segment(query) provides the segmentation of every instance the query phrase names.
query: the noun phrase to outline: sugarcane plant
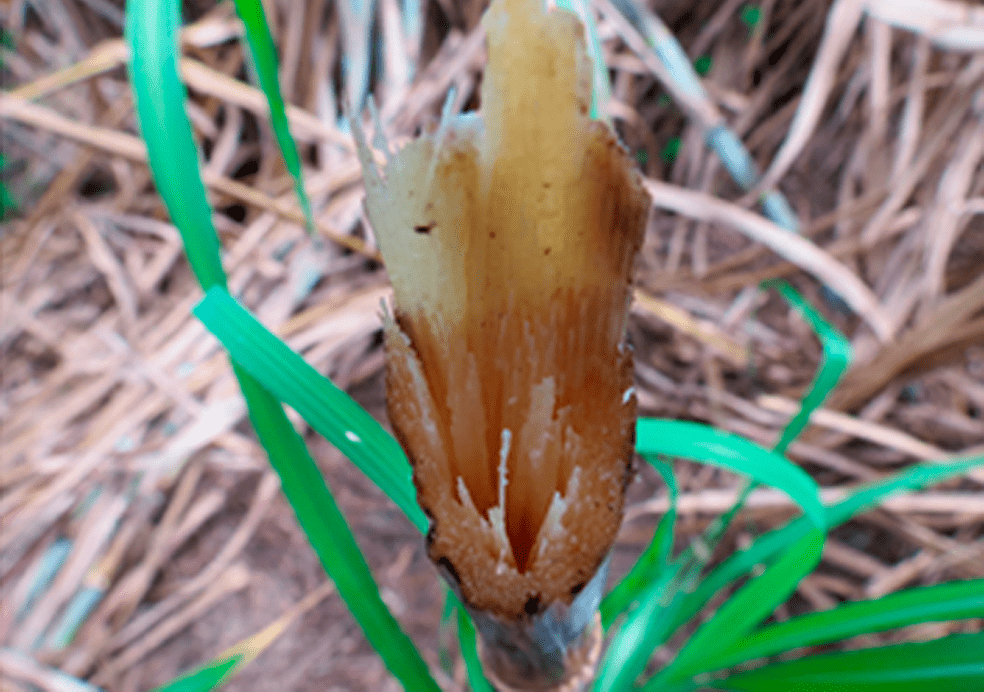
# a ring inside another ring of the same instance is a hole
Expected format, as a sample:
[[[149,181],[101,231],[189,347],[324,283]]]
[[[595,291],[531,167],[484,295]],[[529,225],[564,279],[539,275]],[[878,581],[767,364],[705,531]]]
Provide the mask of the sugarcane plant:
[[[443,118],[435,131],[376,161],[357,121],[353,126],[366,181],[367,207],[395,292],[393,313],[385,317],[388,409],[394,429],[413,466],[419,502],[432,520],[427,539],[430,556],[478,624],[489,671],[510,687],[548,688],[592,667],[600,639],[595,617],[605,579],[605,562],[620,524],[624,491],[630,478],[635,416],[631,353],[624,341],[631,267],[642,236],[650,202],[630,159],[606,124],[590,117],[591,71],[580,22],[568,12],[546,12],[540,0],[495,0],[484,19],[489,55],[482,86],[481,113]]]
[[[892,494],[925,487],[984,463],[980,456],[943,465],[919,465],[859,489],[833,505],[822,505],[816,483],[783,455],[850,363],[849,343],[788,285],[773,286],[816,330],[825,358],[810,390],[773,451],[701,424],[636,418],[631,353],[624,341],[631,269],[650,205],[638,175],[608,124],[598,118],[600,57],[584,33],[592,14],[545,8],[540,0],[494,0],[484,20],[489,51],[479,113],[443,117],[435,129],[395,151],[378,126],[370,146],[357,111],[349,115],[367,190],[366,206],[393,283],[395,301],[383,313],[389,412],[399,444],[364,411],[249,314],[228,292],[176,67],[180,18],[177,0],[129,0],[126,14],[131,80],[154,179],[183,240],[205,295],[194,312],[228,350],[255,428],[308,540],[369,641],[406,690],[438,690],[427,664],[383,603],[369,569],[313,460],[282,409],[286,402],[381,487],[425,536],[428,553],[449,586],[472,688],[609,690],[772,689],[928,689],[928,680],[966,690],[984,684],[984,634],[962,634],[927,642],[813,656],[734,671],[735,666],[792,650],[925,621],[984,617],[984,580],[975,580],[915,589],[774,624],[762,624],[819,562],[825,533]],[[756,482],[781,489],[804,513],[707,570],[709,555],[742,501],[688,549],[672,554],[675,513],[672,504],[638,562],[610,593],[604,594],[609,553],[621,520],[624,490],[631,477],[633,450],[663,474],[673,501],[676,487],[666,456],[687,458],[734,471]],[[275,51],[259,0],[236,0],[260,84],[269,99],[273,130],[301,192],[302,176],[277,85]],[[212,689],[252,658],[251,647],[240,645],[168,685],[167,689]],[[758,571],[718,606],[661,670],[648,669],[652,653],[703,612],[712,597]]]

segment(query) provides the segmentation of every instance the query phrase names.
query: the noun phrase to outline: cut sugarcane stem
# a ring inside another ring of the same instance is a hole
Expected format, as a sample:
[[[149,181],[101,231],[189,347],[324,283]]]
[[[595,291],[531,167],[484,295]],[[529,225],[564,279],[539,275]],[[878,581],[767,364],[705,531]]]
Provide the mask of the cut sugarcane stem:
[[[395,432],[412,463],[420,504],[433,520],[428,542],[430,555],[479,622],[489,662],[506,661],[509,640],[519,650],[538,647],[543,679],[557,681],[546,642],[537,639],[546,615],[569,626],[566,615],[606,559],[620,524],[625,486],[630,478],[635,414],[631,354],[624,341],[632,263],[641,239],[650,202],[629,158],[605,123],[590,120],[591,70],[579,21],[570,12],[545,10],[541,0],[494,0],[484,20],[490,50],[479,114],[443,118],[438,128],[392,153],[384,143],[380,164],[357,125],[355,130],[366,181],[367,206],[394,288],[394,310],[385,319],[388,406]],[[582,644],[586,618],[559,640],[573,652]],[[499,624],[482,628],[481,619]]]

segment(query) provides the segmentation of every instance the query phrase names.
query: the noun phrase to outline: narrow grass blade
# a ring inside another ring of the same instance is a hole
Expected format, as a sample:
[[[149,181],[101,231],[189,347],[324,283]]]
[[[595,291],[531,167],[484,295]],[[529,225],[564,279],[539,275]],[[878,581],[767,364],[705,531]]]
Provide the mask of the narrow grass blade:
[[[644,591],[646,587],[661,576],[668,567],[668,559],[673,542],[676,513],[675,508],[671,508],[660,520],[651,542],[630,571],[605,598],[600,607],[603,627],[607,629],[613,624],[618,616],[628,610]]]
[[[181,235],[189,262],[204,291],[215,285],[225,286],[225,277],[220,258],[220,246],[212,220],[212,213],[200,173],[198,153],[185,107],[186,90],[178,78],[177,61],[180,24],[178,0],[127,0],[125,36],[130,52],[129,75],[134,95],[138,124],[147,146],[149,163],[157,189]]]
[[[810,416],[823,402],[837,385],[852,360],[852,349],[849,341],[838,331],[789,284],[780,281],[766,285],[775,288],[783,297],[803,318],[816,334],[822,345],[823,353],[821,365],[801,403],[800,409],[787,425],[773,450],[780,454],[784,454],[790,443],[797,438],[808,423]]]
[[[932,586],[915,588],[887,595],[876,600],[844,604],[831,610],[804,615],[766,627],[735,641],[708,660],[706,670],[727,668],[748,660],[770,656],[798,648],[842,641],[858,635],[878,632],[925,622],[939,622],[971,618],[984,618],[984,579],[945,583]]]
[[[277,55],[272,35],[260,0],[235,0],[236,9],[245,26],[246,36],[259,84],[269,104],[271,125],[286,167],[293,179],[296,193],[306,220],[308,232],[313,234],[314,226],[310,203],[303,182],[303,175],[300,158],[294,141],[291,135],[278,79]]]
[[[671,664],[651,682],[652,689],[659,689],[667,682],[680,681],[696,674],[718,668],[713,663],[715,656],[755,628],[792,594],[799,582],[819,564],[826,534],[814,530],[787,550],[785,554],[761,574],[735,593],[688,641]]]
[[[291,406],[316,430],[333,444],[389,496],[423,533],[428,529],[428,521],[416,501],[410,466],[397,442],[367,413],[345,393],[320,374],[261,324],[223,289],[208,292],[193,312],[230,352],[231,357],[279,399]]]
[[[460,603],[457,607],[458,618],[457,620],[459,641],[461,652],[465,665],[470,688],[474,692],[494,692],[494,688],[485,677],[482,668],[481,662],[478,655],[476,633],[470,617]]]
[[[801,517],[756,539],[749,547],[730,556],[708,574],[694,591],[686,597],[686,603],[675,616],[675,628],[692,617],[705,605],[716,592],[734,580],[746,574],[760,564],[767,563],[788,546],[809,533],[813,526],[809,518]],[[836,527],[857,515],[874,507],[889,496],[926,487],[963,474],[975,467],[984,465],[984,455],[948,463],[944,465],[927,463],[914,466],[887,479],[863,486],[844,499],[826,509],[828,528]]]
[[[679,600],[675,598],[679,571],[677,567],[665,571],[658,580],[651,582],[639,598],[639,605],[627,614],[626,619],[612,640],[593,687],[593,692],[617,692],[632,689],[635,680],[643,672],[654,649],[664,643],[676,628],[672,615]]]
[[[129,0],[126,13],[126,38],[131,54],[130,75],[136,100],[138,120],[147,144],[152,174],[171,216],[180,231],[190,263],[204,289],[225,286],[218,241],[201,177],[191,127],[184,109],[185,90],[177,74],[178,33],[180,22],[178,0]],[[234,369],[248,407],[250,419],[306,535],[368,639],[397,678],[410,690],[438,690],[421,657],[384,605],[364,559],[306,447],[287,418],[280,403],[235,363]]]
[[[670,508],[661,519],[649,545],[629,572],[605,598],[600,607],[603,627],[607,630],[621,613],[626,612],[634,601],[638,599],[649,584],[660,578],[669,567],[669,559],[673,544],[676,515],[676,500],[678,492],[672,469],[664,462],[658,459],[648,459],[666,481],[670,497]]]
[[[910,643],[869,649],[833,653],[773,664],[747,672],[739,673],[710,685],[720,689],[753,692],[846,692],[850,691],[879,692],[926,692],[930,690],[972,691],[984,689],[984,633],[953,635],[928,642]]]
[[[274,468],[280,476],[283,491],[290,502],[299,523],[339,593],[365,634],[386,665],[407,690],[439,690],[423,660],[410,639],[404,633],[380,597],[378,588],[347,524],[336,504],[318,468],[298,434],[284,435],[282,429],[290,424],[279,401],[250,376],[240,377],[240,384],[250,405],[250,418]],[[238,366],[234,366],[238,373],[246,374]]]
[[[152,692],[208,692],[218,687],[229,675],[235,668],[241,659],[241,655],[211,661],[175,679],[163,686],[157,688]]]
[[[636,449],[643,456],[664,455],[688,458],[750,477],[763,484],[777,488],[786,494],[803,509],[810,521],[819,528],[824,528],[826,521],[825,511],[819,499],[819,489],[810,476],[781,455],[769,451],[737,435],[717,430],[705,425],[691,422],[656,419],[641,419],[637,422]]]
[[[806,394],[801,401],[799,410],[787,424],[773,449],[778,454],[785,454],[788,447],[799,435],[808,423],[811,415],[823,402],[837,385],[850,363],[852,355],[850,342],[831,325],[794,289],[785,282],[777,281],[765,285],[774,287],[809,324],[821,342],[823,354],[820,366]],[[744,487],[732,507],[708,528],[703,537],[708,556],[728,530],[757,484],[751,480]]]
[[[17,205],[4,183],[2,178],[0,178],[0,220],[5,220],[10,216],[17,211]],[[7,163],[6,159],[2,153],[0,153],[0,176],[7,170]]]

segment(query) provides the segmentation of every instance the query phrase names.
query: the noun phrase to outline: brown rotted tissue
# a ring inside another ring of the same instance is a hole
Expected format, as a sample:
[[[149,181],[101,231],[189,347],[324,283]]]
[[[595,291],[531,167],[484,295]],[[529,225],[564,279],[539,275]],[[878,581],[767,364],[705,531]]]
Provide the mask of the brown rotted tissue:
[[[420,504],[432,520],[428,550],[469,608],[506,620],[523,620],[555,603],[569,604],[607,557],[621,521],[624,490],[630,475],[635,415],[631,354],[624,341],[632,263],[643,233],[649,202],[630,159],[606,124],[589,118],[592,73],[579,20],[570,12],[543,9],[542,0],[495,0],[485,18],[489,56],[478,113],[445,118],[435,129],[396,151],[371,152],[360,131],[357,135],[367,188],[366,206],[394,287],[394,307],[385,324],[388,407],[394,428],[412,463]]]

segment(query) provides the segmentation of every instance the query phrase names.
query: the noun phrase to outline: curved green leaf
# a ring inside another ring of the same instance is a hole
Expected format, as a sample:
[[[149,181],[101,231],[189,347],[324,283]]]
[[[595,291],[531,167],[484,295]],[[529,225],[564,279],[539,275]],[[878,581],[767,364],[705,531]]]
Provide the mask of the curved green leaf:
[[[629,572],[603,600],[600,607],[603,626],[609,628],[618,616],[630,608],[632,603],[639,598],[647,586],[660,577],[668,567],[668,559],[673,542],[676,513],[675,507],[671,509],[662,517],[655,531],[651,542]]]
[[[822,345],[823,353],[820,366],[800,404],[799,409],[786,425],[772,451],[778,454],[784,454],[791,443],[802,431],[808,423],[811,415],[824,401],[840,380],[850,363],[852,350],[849,341],[831,325],[798,292],[784,281],[764,283],[764,287],[774,287],[791,306],[798,311],[815,332]],[[704,535],[704,543],[707,547],[706,554],[713,554],[713,549],[725,534],[757,485],[755,481],[749,481],[744,486],[732,507],[722,516],[708,527]]]
[[[494,692],[494,688],[485,677],[477,650],[477,642],[475,629],[470,617],[460,602],[457,606],[458,617],[457,621],[459,641],[462,657],[465,663],[466,671],[470,687],[473,692]]]
[[[225,286],[225,275],[221,265],[219,241],[212,220],[212,212],[200,174],[198,153],[185,107],[186,91],[178,76],[177,61],[180,24],[179,6],[177,0],[127,0],[125,36],[130,52],[129,75],[135,101],[138,125],[147,145],[149,163],[157,189],[181,235],[189,262],[204,291],[215,285]]]
[[[789,445],[802,431],[808,423],[812,412],[818,408],[837,385],[850,363],[852,356],[851,343],[823,317],[817,310],[786,282],[778,281],[765,284],[766,287],[774,287],[793,308],[799,313],[815,332],[822,345],[823,353],[821,365],[800,405],[800,409],[787,425],[774,448],[777,453],[784,454]]]
[[[686,602],[676,615],[675,628],[692,617],[722,588],[734,580],[746,574],[760,564],[767,563],[789,545],[805,536],[814,527],[807,517],[801,517],[756,539],[749,547],[730,556],[708,574],[694,591],[686,597]],[[830,528],[837,526],[877,505],[889,496],[929,486],[963,474],[974,467],[984,465],[984,455],[945,463],[925,463],[911,467],[886,479],[861,486],[846,498],[826,509],[827,523]]]
[[[617,692],[631,688],[636,678],[643,672],[655,647],[662,645],[676,627],[671,625],[676,600],[679,566],[664,571],[655,581],[648,584],[639,598],[639,605],[628,613],[625,620],[612,640],[592,689],[596,692]]]
[[[217,661],[211,661],[175,679],[161,687],[155,688],[154,692],[209,692],[218,687],[233,672],[243,655],[238,655]]]
[[[825,537],[824,533],[814,530],[794,545],[778,560],[734,594],[697,631],[686,643],[672,663],[663,670],[652,682],[653,689],[660,689],[665,682],[678,681],[718,667],[712,663],[715,656],[755,628],[791,595],[801,580],[816,568],[820,561]]]
[[[721,689],[752,692],[901,692],[918,692],[941,691],[967,692],[984,689],[984,633],[953,635],[929,642],[909,643],[876,648],[819,655],[765,666],[751,671],[739,673],[708,685]]]
[[[155,183],[182,238],[190,263],[203,289],[213,288],[224,294],[225,278],[220,259],[218,239],[214,228],[189,121],[184,110],[185,90],[178,77],[177,62],[180,21],[178,0],[129,0],[126,10],[126,40],[130,49],[130,76],[136,102],[138,121],[148,147],[148,158]],[[233,368],[247,404],[250,419],[301,525],[323,565],[369,640],[393,674],[410,690],[438,690],[424,662],[380,598],[372,575],[305,444],[288,420],[281,404],[234,362]]]
[[[260,87],[266,97],[270,111],[271,125],[286,167],[294,181],[294,187],[305,217],[309,232],[313,232],[314,228],[309,199],[303,184],[303,173],[300,160],[295,143],[291,135],[285,107],[278,79],[277,56],[274,41],[260,0],[234,0],[237,12],[242,20],[246,31],[246,41],[249,46]]]
[[[283,492],[290,502],[299,523],[326,572],[335,583],[339,593],[371,644],[387,667],[408,690],[439,690],[421,656],[382,600],[371,572],[317,465],[311,457],[299,434],[287,435],[279,433],[286,426],[291,427],[280,402],[244,371],[240,381],[244,394],[250,402],[250,418],[281,480]]]
[[[801,647],[837,642],[862,634],[878,632],[925,622],[936,622],[972,618],[984,618],[984,579],[945,583],[932,586],[915,588],[891,594],[875,600],[844,604],[831,610],[799,616],[778,624],[770,625],[737,640],[718,653],[710,656],[705,670],[726,668],[748,660],[770,656]]]
[[[636,450],[643,456],[664,455],[688,458],[750,477],[763,484],[775,487],[786,494],[801,507],[814,525],[822,530],[826,525],[826,514],[819,497],[819,489],[810,476],[783,456],[765,449],[737,435],[692,422],[643,418],[636,423]]]
[[[600,607],[603,627],[607,629],[621,613],[625,612],[653,581],[660,578],[667,569],[673,544],[676,515],[677,486],[673,472],[669,465],[658,459],[653,458],[648,461],[655,467],[667,483],[670,499],[670,508],[661,519],[648,546],[629,572],[603,600]]]
[[[293,407],[310,425],[334,445],[387,494],[422,532],[428,529],[428,521],[417,503],[410,466],[398,444],[373,418],[345,393],[324,377],[268,330],[223,289],[214,289],[192,311],[230,352],[231,357],[282,401]]]

